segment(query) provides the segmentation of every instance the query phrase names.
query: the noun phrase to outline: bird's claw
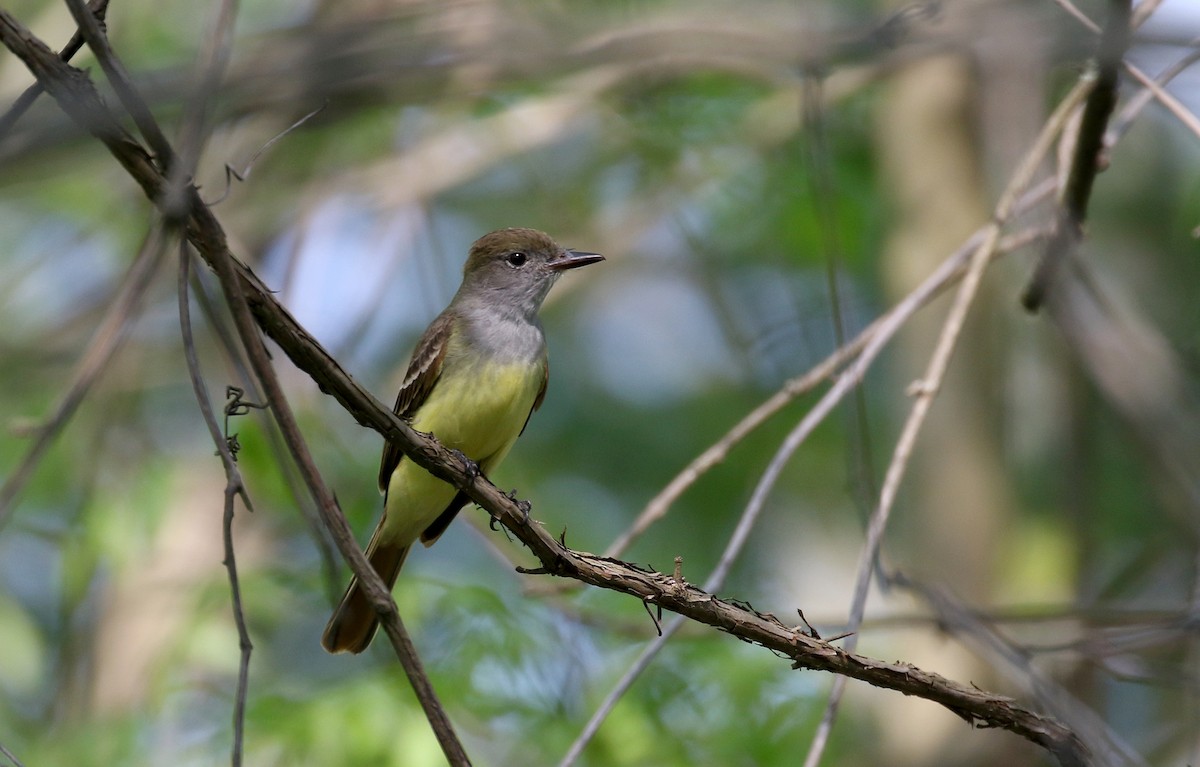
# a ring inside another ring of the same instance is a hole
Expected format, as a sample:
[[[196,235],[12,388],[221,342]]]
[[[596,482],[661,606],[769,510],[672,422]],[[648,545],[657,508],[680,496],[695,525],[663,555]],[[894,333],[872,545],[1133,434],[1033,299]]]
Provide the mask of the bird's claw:
[[[451,452],[461,463],[468,480],[472,481],[481,475],[481,470],[477,463],[472,460],[464,453],[457,449],[452,449]]]
[[[514,489],[504,494],[509,500],[513,501],[518,508],[522,513],[524,522],[528,523],[532,506],[530,502],[526,500],[517,497],[517,490]]]

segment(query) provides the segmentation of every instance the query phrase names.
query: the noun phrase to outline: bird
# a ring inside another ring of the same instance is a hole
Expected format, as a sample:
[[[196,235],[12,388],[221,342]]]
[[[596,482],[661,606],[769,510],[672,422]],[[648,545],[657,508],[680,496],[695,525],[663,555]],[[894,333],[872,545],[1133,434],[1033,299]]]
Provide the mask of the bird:
[[[462,283],[446,308],[433,320],[414,347],[393,411],[416,431],[431,433],[446,447],[473,461],[485,477],[501,463],[545,397],[549,376],[547,345],[538,313],[548,293],[563,272],[605,260],[600,254],[563,248],[543,231],[526,228],[505,228],[485,234],[472,244],[464,267]],[[464,493],[416,465],[394,443],[384,443],[378,479],[379,490],[384,496],[384,510],[364,553],[374,569],[391,590],[410,549],[418,541],[430,547],[469,500]],[[329,653],[361,653],[369,646],[378,626],[378,615],[354,577],[323,631],[322,645]]]

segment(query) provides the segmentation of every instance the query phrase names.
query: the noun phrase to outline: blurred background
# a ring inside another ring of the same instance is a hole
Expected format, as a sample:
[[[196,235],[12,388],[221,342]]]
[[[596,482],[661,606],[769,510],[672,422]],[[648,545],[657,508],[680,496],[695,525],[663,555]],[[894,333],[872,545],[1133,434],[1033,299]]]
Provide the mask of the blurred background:
[[[513,0],[298,2],[251,0],[237,4],[231,62],[214,97],[197,181],[239,255],[355,378],[390,403],[417,335],[454,293],[469,243],[492,228],[529,225],[609,260],[563,278],[543,313],[554,371],[546,402],[493,481],[532,502],[534,517],[576,549],[602,552],[681,469],[756,406],[882,314],[988,221],[997,197],[1053,107],[1084,70],[1096,37],[1071,11],[1103,22],[1105,3],[987,0],[942,4]],[[1200,504],[1196,388],[1200,354],[1198,136],[1156,102],[1120,124],[1140,87],[1125,75],[1109,167],[1098,177],[1081,262],[1107,314],[1078,332],[1017,302],[1040,251],[1017,251],[989,268],[882,544],[884,571],[904,578],[870,595],[858,649],[1007,695],[1068,722],[1116,763],[1180,765],[1200,759]],[[175,253],[165,257],[126,328],[124,343],[39,460],[29,461],[39,425],[55,413],[146,234],[151,205],[112,157],[43,96],[0,140],[0,481],[13,492],[0,513],[0,745],[25,765],[208,765],[228,760],[239,650],[221,544],[223,474],[188,381],[177,315]],[[434,682],[477,765],[555,764],[656,629],[636,600],[513,572],[533,558],[468,508],[436,547],[412,555],[394,594]],[[255,513],[239,510],[233,530],[253,651],[245,730],[249,765],[437,765],[444,760],[386,641],[359,657],[325,656],[318,635],[349,574],[313,522],[315,511],[263,413],[231,419]],[[833,414],[791,459],[722,592],[792,622],[797,609],[826,637],[845,625],[866,521],[911,401],[904,389],[923,372],[949,305],[944,298],[911,320],[868,375],[862,393]],[[834,680],[698,625],[679,634],[620,702],[578,763],[589,765],[783,765],[803,761]],[[1041,751],[1008,732],[975,730],[936,704],[851,682],[823,765],[1049,765]],[[714,567],[766,464],[820,391],[787,406],[695,483],[623,558],[703,582]],[[218,16],[218,3],[116,0],[107,13],[110,39],[170,136],[195,93],[195,61]],[[375,482],[381,444],[277,353],[277,366],[323,473],[364,541],[382,507]],[[1192,53],[1200,24],[1195,3],[1166,0],[1138,33],[1128,59],[1153,77]],[[197,348],[211,394],[246,383],[221,341],[230,328],[214,277],[201,267],[192,284]],[[74,31],[62,3],[18,0],[8,10],[54,47]],[[24,65],[0,54],[0,109],[33,82]],[[1188,108],[1197,105],[1197,73],[1185,70],[1166,87]],[[1045,204],[1007,230],[1046,223]],[[72,62],[103,79],[86,50]]]

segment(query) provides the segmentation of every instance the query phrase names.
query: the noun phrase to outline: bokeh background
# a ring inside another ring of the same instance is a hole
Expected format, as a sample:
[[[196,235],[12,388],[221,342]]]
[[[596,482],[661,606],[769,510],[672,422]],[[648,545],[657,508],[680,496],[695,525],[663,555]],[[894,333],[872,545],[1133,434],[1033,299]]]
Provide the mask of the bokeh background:
[[[543,312],[554,372],[546,403],[493,481],[533,502],[533,516],[575,548],[602,552],[677,472],[753,408],[887,309],[988,220],[997,196],[1055,104],[1085,68],[1096,38],[1061,2],[985,0],[943,4],[518,1],[248,2],[238,3],[231,61],[214,99],[197,180],[239,254],[358,381],[389,402],[417,335],[454,292],[469,243],[492,228],[529,225],[609,260],[563,278]],[[884,567],[921,585],[872,593],[859,650],[1012,696],[1075,725],[1119,763],[1184,765],[1200,756],[1197,366],[1200,362],[1199,137],[1155,102],[1129,123],[1097,183],[1081,262],[1117,326],[1143,350],[1117,371],[1141,399],[1168,408],[1169,435],[1112,396],[1049,316],[1024,314],[1017,301],[1039,251],[1018,251],[990,267],[906,480],[883,549]],[[221,544],[223,475],[188,382],[177,318],[175,255],[163,261],[116,355],[0,518],[0,744],[25,765],[209,765],[229,759],[238,650]],[[394,594],[436,686],[477,765],[554,764],[656,629],[636,600],[514,573],[533,559],[470,508],[435,547],[411,557]],[[233,528],[253,651],[245,732],[249,765],[437,765],[443,758],[385,641],[358,658],[325,656],[317,639],[348,574],[311,522],[315,513],[267,418],[258,411],[231,421],[255,512],[240,509]],[[107,152],[43,97],[0,142],[0,480],[12,483],[39,423],[54,411],[145,236],[151,206]],[[913,319],[872,370],[859,397],[830,417],[792,459],[722,592],[791,621],[797,608],[826,636],[845,624],[867,516],[948,304],[940,301]],[[579,761],[587,765],[777,765],[803,761],[834,680],[702,627],[686,627],[624,697]],[[977,731],[937,705],[851,682],[823,765],[999,765],[1051,763],[1040,751],[1007,732]],[[787,407],[703,476],[624,557],[702,583],[714,566],[766,463],[816,395]],[[220,4],[114,0],[107,16],[111,41],[170,134],[194,93],[194,64]],[[374,482],[381,444],[277,353],[277,365],[323,474],[364,539],[381,509]],[[1200,24],[1194,3],[1167,0],[1140,31],[1128,58],[1153,75],[1191,52]],[[220,340],[229,327],[213,276],[202,270],[192,285],[197,344],[210,392],[246,383]],[[18,0],[7,9],[54,46],[74,30],[62,3]],[[32,78],[8,52],[0,56],[0,106],[11,103]],[[1196,76],[1187,70],[1168,87],[1186,106],[1196,104]],[[1106,4],[1090,1],[1078,10],[1102,22]],[[1009,230],[1046,221],[1044,205]],[[1140,89],[1126,77],[1119,111]],[[103,78],[86,51],[74,63]],[[929,595],[954,599],[954,620]]]

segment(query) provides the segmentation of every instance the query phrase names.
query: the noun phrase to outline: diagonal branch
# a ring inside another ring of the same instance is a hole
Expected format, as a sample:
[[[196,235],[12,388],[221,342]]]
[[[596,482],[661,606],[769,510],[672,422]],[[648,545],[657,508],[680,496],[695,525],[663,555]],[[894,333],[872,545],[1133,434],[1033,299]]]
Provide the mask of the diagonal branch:
[[[283,478],[290,497],[301,513],[320,556],[328,600],[334,604],[339,597],[343,588],[339,566],[331,541],[331,535],[325,527],[311,499],[301,487],[297,468],[286,457],[286,448],[277,427],[265,430],[271,453],[283,471]],[[235,377],[251,399],[262,400],[261,395],[240,349],[235,334],[228,325],[227,315],[218,311],[216,296],[204,280],[192,279],[194,295],[217,342],[224,350],[227,361]]]
[[[648,528],[667,514],[673,503],[705,473],[721,463],[738,444],[794,400],[811,391],[858,357],[880,331],[890,327],[897,328],[962,276],[969,258],[982,241],[986,230],[985,226],[974,233],[908,296],[866,327],[856,336],[805,373],[789,380],[775,393],[749,413],[684,468],[652,499],[629,527],[603,552],[610,557],[618,557]],[[1028,231],[1025,235],[1006,239],[997,250],[1001,254],[1025,247],[1035,240],[1044,239],[1042,231]],[[1015,206],[1014,213],[1024,212],[1048,195],[1054,187],[1045,183],[1027,193]]]
[[[221,226],[190,187],[186,237],[219,276],[238,324],[238,330],[274,412],[338,545],[383,618],[390,639],[398,646],[406,640],[394,603],[356,545],[344,519],[311,461],[250,316],[322,390],[336,398],[359,423],[369,426],[400,447],[417,464],[459,488],[503,524],[534,553],[543,565],[538,571],[617,591],[770,649],[790,659],[793,667],[828,671],[939,703],[974,725],[1005,728],[1051,751],[1063,765],[1074,767],[1090,763],[1086,746],[1068,728],[1007,698],[958,683],[904,663],[886,663],[837,648],[771,616],[717,597],[676,578],[567,548],[530,521],[520,506],[430,437],[416,433],[355,382],[278,303],[252,272],[230,255]],[[0,9],[0,40],[22,58],[66,111],[103,141],[155,202],[165,181],[144,150],[117,127],[106,110],[93,110],[100,102],[86,75],[66,65],[7,13]]]
[[[122,104],[133,119],[136,126],[157,156],[160,167],[166,169],[174,165],[175,158],[173,150],[159,127],[148,106],[134,87],[124,66],[111,47],[98,19],[81,0],[66,0],[79,31],[96,57]]]
[[[685,487],[720,458],[739,440],[795,396],[816,386],[832,375],[843,361],[858,355],[837,381],[785,440],[760,480],[716,569],[705,584],[705,591],[719,590],[730,565],[739,552],[748,532],[780,473],[794,452],[812,431],[863,378],[878,354],[915,313],[963,274],[967,262],[984,237],[982,231],[972,236],[929,277],[892,309],[806,374],[789,382],[783,389],[757,408],[691,464],[655,500],[662,498],[678,483],[686,481]],[[558,766],[567,767],[575,762],[615,705],[683,624],[681,619],[671,622],[642,652],[605,698]],[[1045,229],[1033,229],[1005,239],[996,249],[996,255],[1022,248],[1047,236]],[[1023,199],[1023,203],[1039,199],[1046,194],[1047,188],[1032,191]],[[617,542],[631,539],[631,534],[645,529],[649,522],[639,528],[637,524]],[[706,458],[718,450],[723,451],[715,461],[705,463]],[[669,496],[663,504],[662,513],[675,496]]]
[[[1033,662],[1027,647],[1019,647],[1002,634],[998,628],[977,614],[955,597],[949,589],[925,584],[901,572],[891,574],[891,582],[918,597],[933,610],[938,627],[948,635],[957,636],[975,651],[988,658],[993,665],[1007,667],[1026,689],[1059,717],[1087,739],[1098,764],[1148,767],[1145,759],[1126,743],[1097,713],[1077,699]]]
[[[251,500],[226,437],[217,422],[195,349],[190,313],[188,286],[191,256],[186,243],[181,241],[177,290],[180,325],[186,362],[194,393],[204,421],[221,459],[226,477],[223,524],[224,560],[230,582],[232,608],[239,639],[240,658],[234,710],[234,733],[231,764],[236,767],[242,764],[244,730],[250,656],[253,649],[245,619],[232,536],[235,497],[241,496],[247,510],[253,511]]]
[[[1038,167],[1081,99],[1087,96],[1092,84],[1084,77],[1058,106],[1012,176],[993,212],[992,219],[980,232],[979,242],[970,256],[963,279],[942,329],[923,377],[913,388],[914,400],[888,464],[878,501],[869,519],[866,538],[860,556],[846,630],[853,633],[847,638],[847,645],[851,650],[857,646],[858,630],[864,614],[872,574],[878,565],[882,539],[917,440],[947,370],[966,316],[973,302],[984,272],[999,246],[1001,228],[1014,214],[1023,192],[1032,181]],[[834,684],[816,737],[805,762],[806,767],[810,767],[818,762],[828,733],[831,729],[845,688],[844,678],[838,678]]]
[[[1107,124],[1116,104],[1120,64],[1128,45],[1130,29],[1131,0],[1108,0],[1108,16],[1099,41],[1096,59],[1096,82],[1086,102],[1059,210],[1057,235],[1049,242],[1021,299],[1026,310],[1036,312],[1044,301],[1064,263],[1069,260],[1082,239],[1083,227],[1096,175],[1100,169],[1100,160]]]
[[[461,765],[470,763],[428,679],[388,590],[365,558],[333,496],[318,472],[281,389],[262,339],[251,316],[252,306],[278,305],[254,275],[229,252],[223,230],[192,184],[188,184],[182,196],[187,216],[183,219],[185,236],[218,276],[255,375],[260,379],[274,417],[335,542],[381,617],[381,622],[391,642],[450,764]],[[162,195],[168,181],[143,147],[120,127],[99,96],[87,75],[62,61],[12,15],[0,7],[0,41],[21,58],[63,110],[83,128],[104,143],[151,200],[172,220],[180,213]],[[174,157],[169,145],[162,147],[160,154]],[[156,125],[145,130],[162,136]],[[372,397],[369,402],[382,409]]]
[[[7,758],[15,767],[24,767],[23,763],[7,748],[0,742],[0,754]]]
[[[246,287],[265,292],[248,292],[246,298],[259,323],[285,353],[325,391],[339,401],[358,422],[373,429],[400,446],[410,458],[436,476],[454,484],[508,528],[543,563],[538,572],[570,578],[626,594],[771,649],[791,659],[795,667],[829,671],[937,702],[980,726],[1002,727],[1029,739],[1053,752],[1065,766],[1088,764],[1087,749],[1070,730],[1003,697],[983,692],[904,664],[887,664],[835,648],[775,619],[666,576],[611,559],[570,550],[529,520],[518,504],[482,477],[467,471],[458,458],[428,436],[416,433],[365,391],[283,309],[248,270],[238,272]]]
[[[0,488],[0,530],[12,515],[17,499],[39,464],[46,451],[65,427],[94,384],[107,368],[124,341],[130,324],[139,314],[139,305],[155,273],[163,252],[162,237],[152,231],[144,242],[109,309],[93,335],[88,347],[78,362],[70,385],[60,398],[51,415],[35,429],[32,443],[19,465],[8,474]]]
[[[24,114],[44,91],[40,82],[35,81],[17,98],[9,109],[0,118],[0,142],[4,139]],[[82,48],[84,41],[82,34],[77,30],[59,53],[63,61],[68,61]],[[87,7],[89,11],[99,23],[103,24],[109,0],[90,0]]]

